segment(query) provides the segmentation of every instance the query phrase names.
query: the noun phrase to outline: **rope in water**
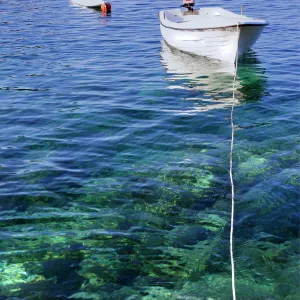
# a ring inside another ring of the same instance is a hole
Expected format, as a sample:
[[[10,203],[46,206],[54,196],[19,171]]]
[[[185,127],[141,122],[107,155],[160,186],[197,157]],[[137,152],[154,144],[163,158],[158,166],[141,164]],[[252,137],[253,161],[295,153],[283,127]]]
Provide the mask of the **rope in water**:
[[[232,199],[231,220],[230,241],[230,255],[231,259],[232,279],[232,290],[233,300],[236,300],[235,279],[234,257],[233,254],[233,238],[234,216],[234,199],[235,197],[234,190],[233,171],[232,173],[233,165],[233,157],[234,135],[235,130],[234,126],[233,117],[235,102],[235,87],[237,75],[238,61],[238,50],[240,34],[240,29],[238,23],[237,25],[237,31],[238,33],[237,40],[238,38],[237,45],[234,74],[233,85],[233,98],[231,111],[231,115],[230,117],[232,134],[231,138],[230,157],[230,179],[231,183]]]

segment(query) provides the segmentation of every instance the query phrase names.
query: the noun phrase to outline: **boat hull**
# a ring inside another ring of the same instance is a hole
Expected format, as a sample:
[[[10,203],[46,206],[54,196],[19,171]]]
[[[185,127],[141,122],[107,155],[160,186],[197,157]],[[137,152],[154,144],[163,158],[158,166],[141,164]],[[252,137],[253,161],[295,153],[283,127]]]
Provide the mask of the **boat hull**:
[[[206,7],[191,12],[179,9],[160,11],[159,16],[161,33],[167,44],[182,51],[192,53],[197,55],[224,61],[233,62],[236,60],[237,54],[240,56],[250,49],[259,37],[267,23],[266,21],[250,18],[244,15],[239,15],[219,7]]]
[[[71,0],[73,3],[81,6],[92,8],[100,8],[101,6],[104,2],[105,1],[99,0]]]
[[[167,44],[182,51],[223,61],[234,62],[236,58],[238,47],[238,55],[240,56],[250,49],[259,37],[262,31],[264,26],[256,25],[245,25],[237,27],[238,26],[233,26],[229,27],[198,30],[183,30],[170,28],[161,24],[160,28],[162,36]]]
[[[246,52],[252,48],[252,47],[256,42],[264,29],[265,25],[244,25],[240,26],[240,32],[238,52],[239,56],[243,55]]]

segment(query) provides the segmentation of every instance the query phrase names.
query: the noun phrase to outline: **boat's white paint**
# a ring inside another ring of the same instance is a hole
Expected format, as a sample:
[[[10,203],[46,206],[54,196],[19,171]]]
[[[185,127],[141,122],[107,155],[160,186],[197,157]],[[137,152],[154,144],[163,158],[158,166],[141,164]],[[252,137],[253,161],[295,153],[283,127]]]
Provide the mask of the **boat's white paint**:
[[[238,45],[238,53],[241,55],[251,48],[260,35],[264,27],[267,23],[265,21],[253,19],[242,15],[238,15],[218,7],[208,7],[199,9],[199,14],[195,15],[185,15],[183,9],[176,9],[159,12],[161,34],[165,41],[171,46],[186,52],[192,53],[198,55],[230,62],[234,62],[236,57],[236,50]],[[238,32],[239,25],[240,35]]]
[[[99,0],[71,0],[73,3],[81,6],[90,7],[100,7],[104,2],[105,1]]]

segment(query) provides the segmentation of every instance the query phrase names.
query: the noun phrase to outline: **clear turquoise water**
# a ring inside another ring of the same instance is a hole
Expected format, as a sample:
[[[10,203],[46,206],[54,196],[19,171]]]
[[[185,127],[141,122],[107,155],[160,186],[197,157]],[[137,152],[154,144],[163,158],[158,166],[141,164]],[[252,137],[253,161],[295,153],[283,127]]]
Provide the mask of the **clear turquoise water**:
[[[155,0],[148,3],[122,0],[113,2],[113,14],[105,19],[97,12],[73,6],[66,0],[25,1],[8,0],[0,2],[0,31],[1,35],[0,132],[0,299],[231,299],[231,273],[229,253],[229,233],[231,202],[231,190],[228,171],[231,130],[229,121],[232,92],[232,75],[217,73],[215,63],[170,50],[161,40],[157,14],[164,4],[170,8],[179,5],[180,1],[165,3]],[[234,178],[236,186],[236,206],[234,246],[237,299],[299,299],[299,109],[299,47],[296,11],[300,10],[298,4],[281,1],[245,0],[245,13],[250,16],[268,20],[270,23],[251,52],[239,63],[235,115],[236,132],[234,155]],[[236,12],[240,12],[240,2],[236,0],[204,3],[208,5],[219,5]]]

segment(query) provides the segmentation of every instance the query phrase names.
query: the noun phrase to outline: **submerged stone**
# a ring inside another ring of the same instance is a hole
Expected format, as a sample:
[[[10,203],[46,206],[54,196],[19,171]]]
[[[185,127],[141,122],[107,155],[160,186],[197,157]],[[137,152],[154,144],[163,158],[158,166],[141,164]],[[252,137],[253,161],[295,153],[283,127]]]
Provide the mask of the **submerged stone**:
[[[24,265],[20,263],[16,264],[9,264],[5,262],[0,264],[0,296],[19,295],[22,291],[25,285],[33,285],[46,280],[44,276],[30,273],[24,266]]]
[[[209,233],[206,229],[201,226],[197,225],[189,225],[191,226],[185,225],[187,226],[178,226],[171,230],[167,238],[168,238],[171,247],[172,246],[179,247],[183,247],[196,244],[200,241],[206,240],[208,238],[209,234]]]
[[[159,178],[164,181],[168,182],[171,184],[182,186],[184,188],[189,188],[195,192],[199,189],[205,189],[210,188],[214,179],[213,174],[209,171],[204,169],[198,168],[200,169],[190,168],[178,169],[178,170],[169,168],[171,169],[164,170],[164,174],[160,175]]]
[[[225,218],[220,216],[216,214],[211,214],[209,213],[205,214],[204,212],[200,212],[196,217],[195,219],[195,223],[202,225],[205,228],[211,231],[215,232],[221,229],[225,229],[223,228],[228,224],[229,220],[229,216],[228,216]]]
[[[159,287],[146,287],[143,291],[143,299],[146,300],[158,299],[163,300],[175,300],[175,295],[173,291],[162,287],[157,286]]]
[[[244,162],[243,162],[238,165],[238,169],[236,175],[237,178],[239,178],[239,181],[247,183],[253,182],[256,178],[256,177],[261,175],[269,171],[273,167],[269,164],[268,160],[262,157],[254,155],[249,158]]]

